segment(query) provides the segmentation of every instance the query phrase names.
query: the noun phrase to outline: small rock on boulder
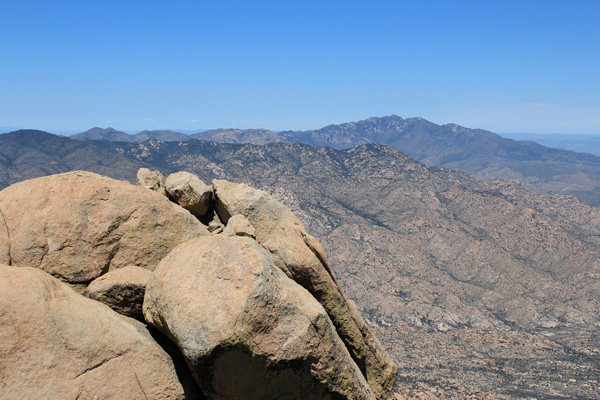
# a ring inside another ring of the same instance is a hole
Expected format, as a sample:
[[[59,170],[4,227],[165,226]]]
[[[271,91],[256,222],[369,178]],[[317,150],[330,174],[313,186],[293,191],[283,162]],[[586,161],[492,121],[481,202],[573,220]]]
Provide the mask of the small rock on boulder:
[[[91,299],[102,302],[120,314],[137,319],[144,322],[142,307],[146,285],[152,274],[150,270],[134,266],[128,266],[112,271],[95,279],[87,288],[87,294]]]
[[[144,308],[146,320],[178,344],[197,382],[209,398],[257,400],[262,399],[365,399],[375,400],[374,395],[339,337],[325,310],[307,291],[290,279],[273,264],[269,253],[248,237],[216,235],[191,240],[173,250],[158,266],[147,286]]]
[[[4,400],[37,399],[128,399],[150,400],[185,399],[184,391],[177,377],[172,359],[155,342],[142,324],[132,319],[121,316],[102,304],[79,295],[63,283],[38,269],[12,267],[0,265],[0,381],[0,398]]]
[[[165,186],[170,199],[184,208],[197,217],[201,218],[205,216],[212,207],[213,195],[212,188],[206,185],[195,175],[185,171],[181,171],[168,176],[166,180]]]
[[[165,187],[165,178],[159,170],[151,171],[146,168],[142,168],[138,170],[136,178],[136,183],[137,185],[157,192],[162,195],[167,196],[167,193]]]
[[[213,217],[208,224],[207,228],[209,232],[213,234],[217,234],[222,232],[225,226],[224,225],[214,210],[213,211]]]
[[[255,238],[255,230],[248,220],[244,216],[240,215],[235,215],[230,218],[227,225],[223,231],[223,234],[231,236],[246,236],[251,238]]]

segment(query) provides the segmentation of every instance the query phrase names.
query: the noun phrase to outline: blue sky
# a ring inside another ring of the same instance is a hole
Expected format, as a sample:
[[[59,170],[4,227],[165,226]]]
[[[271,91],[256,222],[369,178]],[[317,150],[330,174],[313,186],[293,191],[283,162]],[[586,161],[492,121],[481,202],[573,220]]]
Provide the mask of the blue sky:
[[[573,133],[600,133],[600,0],[440,1],[136,1],[59,1],[0,0],[0,127],[38,128],[58,133],[82,131],[94,126],[111,127],[129,132],[165,128],[185,130],[224,127],[284,129],[315,129],[327,125],[392,114],[408,117],[422,117],[437,123],[453,123],[500,132]]]

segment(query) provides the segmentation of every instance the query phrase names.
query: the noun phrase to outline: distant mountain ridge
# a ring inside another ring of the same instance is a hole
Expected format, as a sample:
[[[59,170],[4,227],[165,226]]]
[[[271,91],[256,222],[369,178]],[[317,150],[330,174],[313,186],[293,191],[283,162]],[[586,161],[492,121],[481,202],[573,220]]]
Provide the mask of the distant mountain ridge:
[[[80,140],[91,140],[114,141],[120,141],[134,143],[132,136],[124,132],[115,129],[111,127],[106,128],[94,127],[84,132],[69,136],[73,139]]]
[[[501,136],[507,138],[521,141],[525,140],[534,142],[548,147],[559,148],[579,152],[589,153],[600,157],[600,134],[559,134],[555,133],[551,134],[521,133],[511,133],[513,134],[502,133]]]
[[[390,145],[417,160],[434,167],[445,167],[463,170],[479,178],[517,179],[533,190],[544,193],[555,193],[573,195],[591,205],[600,205],[600,158],[590,154],[552,148],[528,141],[518,141],[507,139],[486,130],[466,128],[456,124],[438,125],[422,118],[402,118],[396,115],[382,117],[374,117],[361,121],[327,126],[318,130],[274,132],[266,129],[216,129],[190,135],[182,139],[199,139],[227,143],[242,143],[263,144],[281,142],[296,142],[342,149],[349,148],[368,143],[377,143]],[[137,134],[118,141],[132,143],[141,143],[143,138]],[[101,140],[113,141],[124,137],[110,131]],[[154,140],[173,141],[165,135],[154,135]],[[73,138],[92,137],[88,135]]]
[[[191,139],[189,135],[179,132],[168,130],[145,130],[132,135],[117,130],[111,127],[103,128],[96,127],[87,131],[69,136],[73,139],[85,141],[90,141],[94,140],[101,141],[113,141],[131,143],[141,143],[151,139],[154,139],[164,141],[186,141]]]
[[[59,173],[82,169],[113,177],[117,179],[130,179],[140,167],[149,165],[138,160],[132,159],[104,147],[95,142],[74,140],[70,138],[58,136],[43,131],[33,130],[21,130],[0,135],[0,188],[4,187],[23,180]]]

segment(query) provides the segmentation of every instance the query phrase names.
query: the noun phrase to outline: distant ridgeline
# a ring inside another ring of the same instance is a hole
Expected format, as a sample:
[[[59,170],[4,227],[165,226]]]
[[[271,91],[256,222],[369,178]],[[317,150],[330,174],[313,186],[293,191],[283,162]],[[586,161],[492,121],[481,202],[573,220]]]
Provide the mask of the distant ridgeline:
[[[479,178],[517,179],[533,190],[544,193],[570,194],[589,204],[600,205],[600,157],[554,148],[565,146],[571,150],[600,154],[600,137],[580,135],[557,135],[537,139],[531,136],[523,137],[522,141],[507,139],[486,130],[464,128],[455,124],[437,125],[421,118],[403,118],[393,115],[380,118],[372,118],[362,121],[328,126],[318,130],[273,132],[265,129],[217,129],[187,135],[172,131],[145,131],[132,135],[109,128],[105,129],[95,128],[71,137],[81,140],[121,141],[131,143],[140,143],[150,139],[165,141],[184,141],[196,139],[226,143],[242,143],[263,144],[281,142],[295,142],[344,149],[367,143],[388,144],[429,166],[454,168],[465,171]],[[572,140],[566,145],[566,136]]]
[[[519,133],[514,133],[512,134],[501,134],[503,137],[521,141],[531,141],[548,147],[564,149],[579,152],[589,153],[600,157],[600,135],[588,134],[541,134]]]

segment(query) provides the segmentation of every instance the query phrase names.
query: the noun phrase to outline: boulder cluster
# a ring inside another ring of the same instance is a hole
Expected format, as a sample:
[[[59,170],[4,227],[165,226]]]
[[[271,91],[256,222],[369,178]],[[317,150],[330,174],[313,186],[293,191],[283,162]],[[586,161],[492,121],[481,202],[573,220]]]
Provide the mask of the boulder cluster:
[[[319,242],[308,234],[296,215],[263,191],[218,179],[208,186],[194,175],[183,171],[164,178],[158,171],[140,170],[135,185],[80,171],[23,181],[0,191],[0,399],[250,399],[392,399],[397,370],[352,303],[341,290]]]

